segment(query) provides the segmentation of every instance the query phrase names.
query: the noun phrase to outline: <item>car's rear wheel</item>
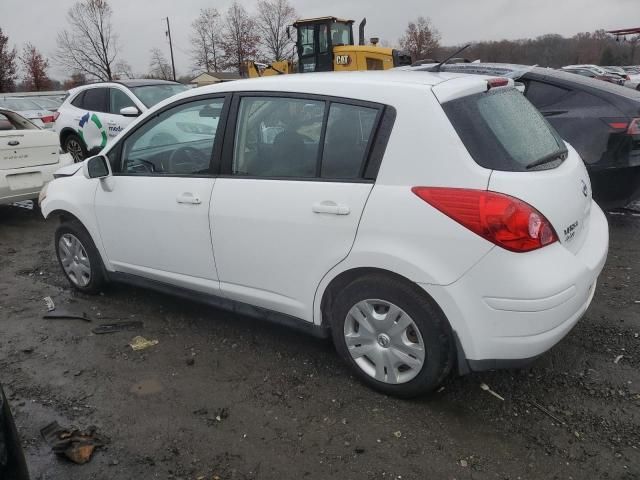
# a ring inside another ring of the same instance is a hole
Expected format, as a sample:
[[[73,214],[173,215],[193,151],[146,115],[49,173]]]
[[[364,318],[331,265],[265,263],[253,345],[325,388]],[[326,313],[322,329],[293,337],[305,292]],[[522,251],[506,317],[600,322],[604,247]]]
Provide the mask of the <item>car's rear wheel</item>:
[[[99,254],[90,236],[83,226],[77,221],[69,221],[61,224],[57,229],[55,235],[55,245],[57,257],[61,267],[67,279],[74,288],[84,293],[91,294],[99,293],[105,282],[103,265]]]
[[[83,161],[88,155],[83,141],[78,135],[74,134],[69,134],[64,141],[64,150],[70,154],[73,158],[75,163]]]
[[[397,278],[377,274],[363,277],[349,284],[337,297],[331,309],[331,321],[333,340],[340,355],[352,367],[359,378],[367,384],[383,393],[406,398],[426,393],[437,387],[451,371],[454,358],[454,348],[451,330],[447,320],[434,302],[414,286]]]

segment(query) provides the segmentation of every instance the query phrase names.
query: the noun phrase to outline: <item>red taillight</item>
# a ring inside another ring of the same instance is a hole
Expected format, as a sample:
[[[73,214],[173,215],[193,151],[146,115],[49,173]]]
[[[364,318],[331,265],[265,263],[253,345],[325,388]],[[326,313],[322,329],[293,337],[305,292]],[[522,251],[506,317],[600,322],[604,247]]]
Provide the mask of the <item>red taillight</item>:
[[[433,187],[413,187],[411,191],[420,198],[457,222],[489,241],[501,247],[514,252],[526,252],[541,248],[558,240],[557,235],[549,221],[538,211],[526,203],[516,198],[503,194],[489,191],[468,189]]]
[[[51,115],[47,116],[44,116],[40,117],[40,118],[43,123],[51,123],[55,121],[55,115]]]
[[[53,113],[53,121],[56,121],[60,115],[60,112],[58,111],[54,112]]]
[[[488,86],[487,88],[488,90],[492,88],[501,87],[507,86],[509,82],[507,78],[492,78],[488,80],[487,81]]]

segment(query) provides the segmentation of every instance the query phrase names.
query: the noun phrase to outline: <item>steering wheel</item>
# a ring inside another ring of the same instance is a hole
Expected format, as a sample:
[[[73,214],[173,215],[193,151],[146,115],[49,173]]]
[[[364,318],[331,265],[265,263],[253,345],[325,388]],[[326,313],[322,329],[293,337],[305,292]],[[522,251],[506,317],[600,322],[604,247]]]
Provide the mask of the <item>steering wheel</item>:
[[[203,152],[191,146],[184,146],[173,151],[170,155],[167,162],[167,173],[188,174],[202,171],[207,169],[209,165],[209,160]]]

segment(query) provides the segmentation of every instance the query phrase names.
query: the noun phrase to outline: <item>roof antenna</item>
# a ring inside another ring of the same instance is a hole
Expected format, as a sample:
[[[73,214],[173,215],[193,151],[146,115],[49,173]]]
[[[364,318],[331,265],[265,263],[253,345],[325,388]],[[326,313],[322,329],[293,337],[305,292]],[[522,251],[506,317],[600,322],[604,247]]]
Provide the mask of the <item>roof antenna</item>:
[[[471,46],[471,44],[467,44],[452,54],[443,61],[433,67],[430,68],[426,71],[433,72],[440,72],[443,65],[460,53],[466,49]]]

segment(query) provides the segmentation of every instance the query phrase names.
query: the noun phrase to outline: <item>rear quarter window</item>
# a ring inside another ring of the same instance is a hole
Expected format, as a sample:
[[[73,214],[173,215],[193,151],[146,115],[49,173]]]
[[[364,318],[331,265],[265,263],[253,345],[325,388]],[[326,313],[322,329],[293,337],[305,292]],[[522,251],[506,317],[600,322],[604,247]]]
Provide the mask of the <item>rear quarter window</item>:
[[[566,146],[555,130],[525,97],[513,88],[498,88],[489,91],[460,98],[444,103],[443,108],[451,123],[474,160],[482,167],[503,171],[526,171],[535,167],[553,168],[561,162],[566,151]]]

